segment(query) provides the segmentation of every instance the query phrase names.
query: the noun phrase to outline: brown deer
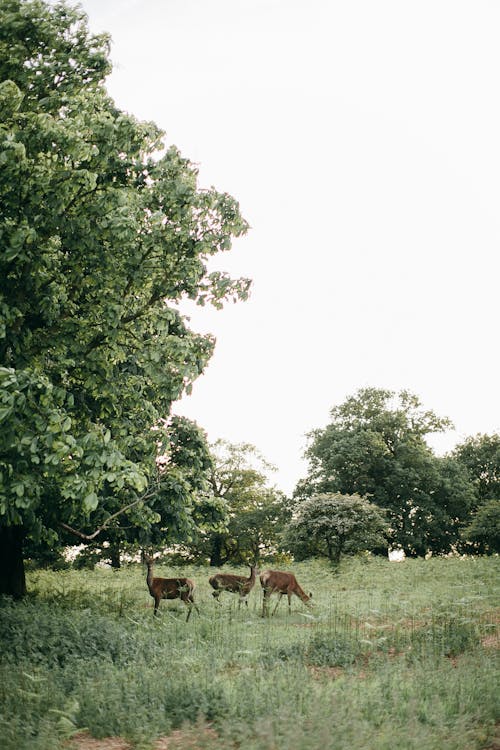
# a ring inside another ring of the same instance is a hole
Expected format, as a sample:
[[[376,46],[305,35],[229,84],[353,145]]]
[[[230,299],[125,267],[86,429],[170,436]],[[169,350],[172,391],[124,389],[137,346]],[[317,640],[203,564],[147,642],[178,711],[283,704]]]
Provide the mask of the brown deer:
[[[287,594],[289,613],[291,612],[291,596],[293,593],[309,606],[309,601],[312,597],[312,593],[306,594],[298,583],[294,575],[290,573],[270,570],[266,570],[260,574],[260,581],[263,591],[263,610],[262,617],[268,616],[268,606],[270,597],[274,592],[279,594],[278,601],[272,613],[274,614],[283,596]]]
[[[249,578],[242,576],[230,574],[219,573],[209,578],[209,583],[214,590],[212,593],[213,597],[220,603],[220,594],[224,591],[239,594],[238,607],[239,608],[243,600],[248,607],[247,597],[254,586],[257,572],[257,565],[250,566],[250,574]]]
[[[199,610],[194,601],[193,593],[195,586],[194,582],[188,578],[181,577],[177,578],[169,578],[153,577],[153,569],[154,559],[148,555],[144,555],[144,561],[147,566],[147,576],[146,580],[150,594],[154,599],[154,615],[157,615],[160,602],[163,599],[173,599],[180,598],[188,607],[186,622],[188,622],[191,614],[193,605],[199,614]]]

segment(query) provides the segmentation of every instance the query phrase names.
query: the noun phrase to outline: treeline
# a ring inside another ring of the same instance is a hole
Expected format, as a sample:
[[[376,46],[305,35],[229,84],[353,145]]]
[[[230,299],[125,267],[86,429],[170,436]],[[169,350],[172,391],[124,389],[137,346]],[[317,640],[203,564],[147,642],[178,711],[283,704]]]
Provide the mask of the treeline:
[[[388,547],[403,549],[408,556],[449,553],[490,554],[500,551],[500,434],[470,436],[445,457],[436,456],[425,440],[429,434],[449,429],[450,421],[424,409],[415,395],[369,388],[361,390],[331,411],[331,421],[325,428],[310,432],[306,455],[309,461],[309,475],[299,482],[291,499],[275,488],[270,481],[273,469],[251,444],[235,445],[222,440],[209,447],[203,440],[203,434],[193,425],[181,419],[184,440],[191,444],[188,453],[179,433],[176,462],[187,470],[197,464],[199,473],[191,473],[189,480],[199,495],[190,533],[174,526],[169,494],[152,501],[150,508],[154,516],[148,528],[132,526],[126,514],[119,517],[76,557],[76,566],[93,566],[99,559],[119,567],[121,553],[145,547],[167,550],[171,560],[217,565],[254,563],[264,558],[292,555],[298,560],[322,555],[337,564],[342,555],[368,550],[386,555]],[[48,551],[45,561],[62,565],[62,547]],[[42,561],[41,547],[33,549],[34,557]]]
[[[309,462],[309,475],[298,484],[294,494],[298,514],[314,511],[318,516],[318,506],[334,493],[350,496],[360,496],[368,500],[371,508],[380,509],[387,525],[383,533],[390,547],[403,549],[408,556],[451,552],[487,554],[500,551],[500,434],[470,436],[445,457],[437,456],[425,440],[428,435],[450,429],[451,421],[423,408],[417,396],[406,391],[395,393],[384,389],[365,388],[331,410],[331,421],[325,428],[311,431],[306,455]],[[315,551],[335,557],[343,541],[335,531],[323,525],[324,520],[302,524],[301,532],[307,531],[307,539],[296,538],[303,554]],[[382,531],[378,517],[370,524],[366,524],[366,532],[378,534]],[[363,542],[363,524],[358,524],[357,531],[360,546]],[[339,529],[349,523],[348,518],[338,523]],[[333,551],[328,551],[328,539],[334,542]],[[377,541],[373,539],[370,546],[377,550]]]

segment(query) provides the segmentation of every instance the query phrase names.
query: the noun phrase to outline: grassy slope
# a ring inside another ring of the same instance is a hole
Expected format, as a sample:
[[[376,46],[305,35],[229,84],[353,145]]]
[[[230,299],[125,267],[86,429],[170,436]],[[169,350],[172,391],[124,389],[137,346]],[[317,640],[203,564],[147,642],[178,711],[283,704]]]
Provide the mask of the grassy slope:
[[[491,746],[498,709],[498,608],[499,558],[414,560],[394,564],[381,559],[347,559],[337,575],[320,560],[292,566],[304,590],[313,592],[314,609],[309,610],[295,597],[290,617],[284,599],[274,619],[262,620],[260,586],[252,592],[248,609],[238,610],[236,598],[227,594],[219,607],[211,598],[207,569],[156,567],[156,575],[187,575],[197,582],[196,597],[201,612],[185,624],[185,607],[179,602],[161,602],[161,616],[154,620],[143,570],[137,566],[118,571],[32,573],[29,578],[30,598],[17,605],[5,600],[0,607],[1,664],[0,669],[0,734],[3,750],[56,749],[78,728],[86,727],[94,737],[120,735],[142,746],[186,723],[210,723],[218,734],[199,732],[199,747],[289,750],[342,750],[399,748],[425,750],[467,750]]]

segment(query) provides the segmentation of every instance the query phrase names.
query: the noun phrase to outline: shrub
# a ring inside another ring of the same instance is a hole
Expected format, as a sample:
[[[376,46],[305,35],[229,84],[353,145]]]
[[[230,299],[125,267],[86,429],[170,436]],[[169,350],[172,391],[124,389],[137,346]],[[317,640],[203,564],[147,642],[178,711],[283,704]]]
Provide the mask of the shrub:
[[[331,634],[315,633],[311,639],[305,651],[305,658],[307,663],[314,666],[333,667],[346,667],[354,664],[360,652],[360,648],[359,643],[348,637],[338,634]]]

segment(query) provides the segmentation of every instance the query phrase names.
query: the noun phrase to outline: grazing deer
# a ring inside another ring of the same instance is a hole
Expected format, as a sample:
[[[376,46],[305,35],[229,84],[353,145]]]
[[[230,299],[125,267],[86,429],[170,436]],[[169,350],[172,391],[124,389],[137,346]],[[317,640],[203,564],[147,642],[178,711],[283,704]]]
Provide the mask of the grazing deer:
[[[308,602],[312,598],[312,594],[307,595],[301,588],[293,574],[279,571],[267,570],[260,575],[260,581],[263,591],[263,617],[267,616],[268,612],[268,605],[270,597],[274,592],[279,594],[278,601],[272,613],[274,614],[283,596],[287,594],[289,613],[291,612],[291,595],[294,594],[309,606]]]
[[[194,582],[187,578],[169,578],[153,577],[153,568],[154,560],[151,556],[144,555],[144,560],[147,566],[147,576],[146,580],[150,594],[154,599],[154,615],[157,615],[160,602],[163,599],[173,599],[180,598],[188,607],[186,622],[188,622],[191,614],[193,605],[199,614],[199,610],[194,601],[193,594],[195,586]]]
[[[219,573],[209,578],[209,583],[214,590],[212,594],[216,600],[220,603],[220,594],[224,591],[239,594],[238,607],[239,608],[243,599],[248,607],[247,597],[254,585],[257,571],[257,565],[250,566],[250,575],[248,579],[243,576],[229,574]]]

